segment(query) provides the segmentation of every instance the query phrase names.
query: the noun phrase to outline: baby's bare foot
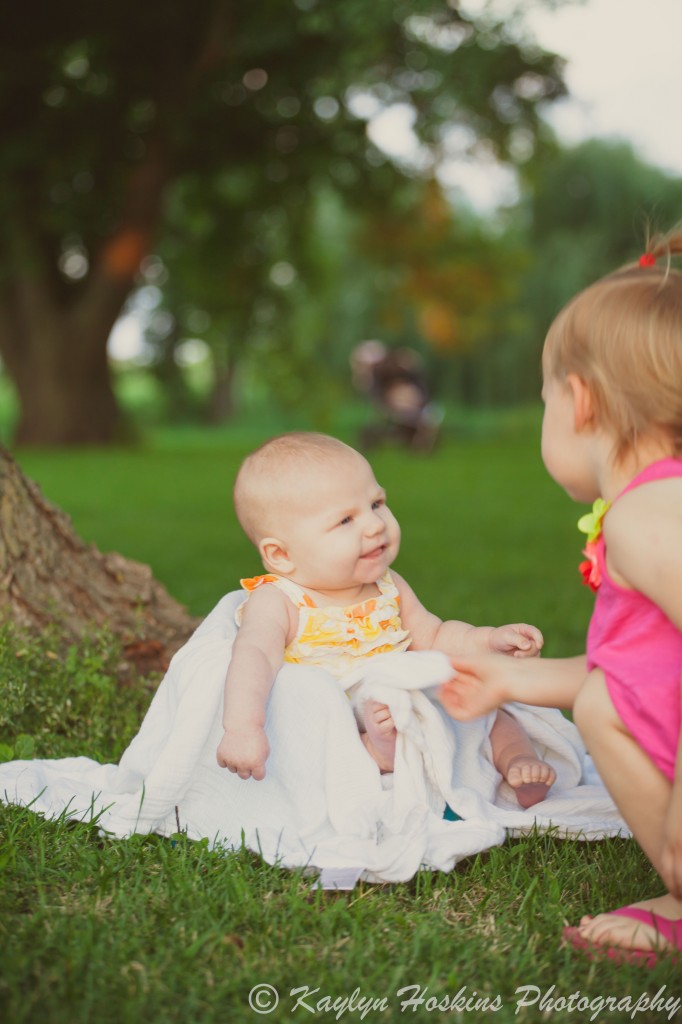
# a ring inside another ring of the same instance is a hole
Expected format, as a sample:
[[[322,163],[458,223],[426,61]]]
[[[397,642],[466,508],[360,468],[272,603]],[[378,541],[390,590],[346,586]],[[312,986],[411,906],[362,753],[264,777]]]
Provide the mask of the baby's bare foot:
[[[395,751],[397,732],[388,706],[374,701],[368,701],[364,709],[364,716],[365,732],[360,735],[368,751],[377,764],[382,773],[389,773],[394,771]]]
[[[511,759],[507,768],[505,779],[513,789],[520,805],[524,808],[528,808],[541,801],[545,798],[549,789],[556,779],[556,773],[550,765],[536,757],[524,755],[519,755]]]

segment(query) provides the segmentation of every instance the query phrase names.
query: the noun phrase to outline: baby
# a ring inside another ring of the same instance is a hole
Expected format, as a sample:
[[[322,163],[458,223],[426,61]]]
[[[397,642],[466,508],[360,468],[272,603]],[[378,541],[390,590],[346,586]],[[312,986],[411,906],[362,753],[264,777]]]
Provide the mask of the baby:
[[[266,705],[275,676],[284,661],[321,666],[338,678],[357,666],[357,658],[395,651],[438,649],[452,657],[492,651],[520,657],[537,656],[544,640],[536,627],[520,623],[498,627],[476,627],[460,621],[443,621],[424,607],[406,582],[389,568],[399,553],[400,529],[367,460],[355,450],[328,435],[300,432],[273,438],[247,457],[238,472],[234,490],[235,511],[244,531],[257,547],[267,574],[240,581],[249,594],[238,613],[239,628],[225,682],[223,736],[217,751],[218,762],[243,779],[263,780],[270,746],[264,729]],[[490,734],[494,766],[515,790],[519,803],[526,808],[543,799],[556,777],[551,766],[539,759],[528,737],[511,715],[500,708]],[[397,731],[387,705],[369,701],[359,728],[366,748],[382,772],[393,772]]]

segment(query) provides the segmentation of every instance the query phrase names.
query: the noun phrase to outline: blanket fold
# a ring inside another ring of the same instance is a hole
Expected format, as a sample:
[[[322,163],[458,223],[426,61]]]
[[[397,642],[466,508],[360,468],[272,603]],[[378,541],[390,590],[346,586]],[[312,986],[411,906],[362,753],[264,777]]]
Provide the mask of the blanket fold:
[[[557,771],[557,780],[543,803],[523,811],[491,762],[489,738],[492,716],[469,723],[454,723],[435,700],[435,687],[453,674],[446,657],[436,652],[409,652],[368,658],[340,684],[322,669],[284,664],[274,683],[265,720],[271,748],[264,781],[244,780],[218,766],[215,754],[221,735],[223,685],[236,629],[233,615],[244,594],[226,594],[174,658],[134,739],[116,764],[103,765],[84,757],[10,762],[0,766],[0,796],[5,802],[26,805],[50,818],[61,815],[93,822],[114,838],[153,832],[168,836],[182,829],[192,839],[207,838],[213,846],[229,849],[244,845],[283,867],[358,867],[370,881],[404,881],[423,868],[450,871],[459,860],[537,827],[582,840],[629,834],[601,783],[573,725],[557,711],[514,705],[508,707],[531,737],[539,753]],[[382,777],[362,743],[353,711],[369,698],[388,703],[399,731],[394,774]],[[442,818],[447,803],[462,820],[452,821]]]

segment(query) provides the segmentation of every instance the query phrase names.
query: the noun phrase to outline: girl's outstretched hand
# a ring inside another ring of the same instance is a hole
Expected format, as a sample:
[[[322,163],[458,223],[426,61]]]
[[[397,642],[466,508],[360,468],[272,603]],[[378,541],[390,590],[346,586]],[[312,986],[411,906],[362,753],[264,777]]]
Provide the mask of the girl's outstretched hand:
[[[450,716],[461,721],[468,721],[486,714],[498,708],[506,699],[502,690],[503,681],[509,670],[508,656],[491,654],[464,659],[455,658],[451,660],[456,673],[453,678],[441,686],[438,692],[438,699]]]

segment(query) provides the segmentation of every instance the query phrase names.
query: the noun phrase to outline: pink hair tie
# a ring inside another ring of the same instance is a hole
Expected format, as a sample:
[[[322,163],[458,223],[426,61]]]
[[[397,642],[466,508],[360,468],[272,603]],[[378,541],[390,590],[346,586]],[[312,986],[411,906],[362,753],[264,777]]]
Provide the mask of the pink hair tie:
[[[656,263],[656,257],[651,253],[646,253],[640,257],[639,262],[639,267],[653,267]]]

